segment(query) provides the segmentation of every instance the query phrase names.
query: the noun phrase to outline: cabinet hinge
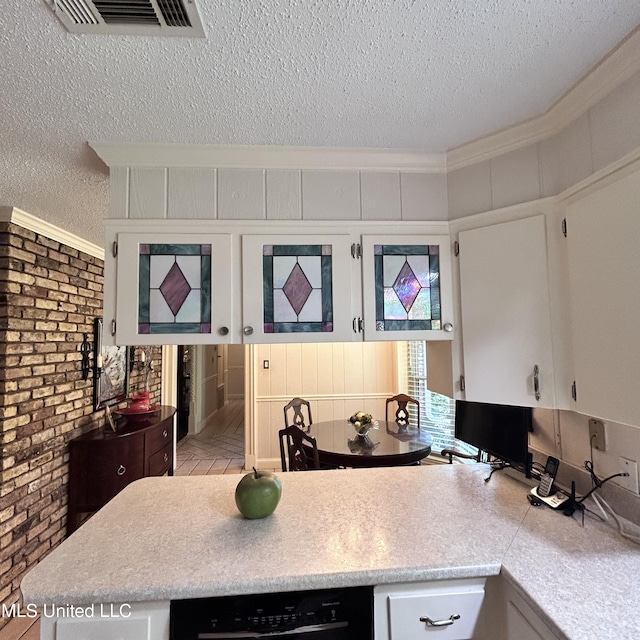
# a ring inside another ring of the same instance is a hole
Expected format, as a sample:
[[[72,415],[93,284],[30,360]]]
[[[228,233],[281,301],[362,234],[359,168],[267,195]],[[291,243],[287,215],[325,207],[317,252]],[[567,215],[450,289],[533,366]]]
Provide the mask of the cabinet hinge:
[[[577,390],[576,381],[573,381],[572,385],[571,386],[571,395],[573,400],[576,401],[577,401]]]
[[[352,243],[351,248],[351,255],[353,259],[358,259],[362,257],[362,248],[360,243]]]
[[[117,241],[114,241],[112,245],[112,255],[115,259],[117,257],[118,251],[118,245]]]
[[[454,241],[454,255],[457,256],[459,255],[460,251],[459,243],[458,241]]]
[[[459,381],[460,379],[460,391],[465,391],[466,386],[465,385],[465,379],[463,375],[461,375]]]
[[[566,218],[563,218],[562,223],[562,232],[565,238],[567,237],[567,222]]]

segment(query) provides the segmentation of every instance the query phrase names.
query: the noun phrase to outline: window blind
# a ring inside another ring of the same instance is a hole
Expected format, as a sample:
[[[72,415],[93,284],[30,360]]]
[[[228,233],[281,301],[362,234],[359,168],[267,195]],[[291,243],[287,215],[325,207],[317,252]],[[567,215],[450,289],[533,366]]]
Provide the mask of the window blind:
[[[427,430],[433,437],[433,451],[438,452],[445,448],[453,448],[465,453],[476,454],[476,448],[454,438],[455,420],[455,401],[446,396],[429,391],[427,387],[427,369],[426,346],[425,341],[411,341],[406,343],[406,373],[407,393],[420,402],[421,408],[421,422],[420,427]]]

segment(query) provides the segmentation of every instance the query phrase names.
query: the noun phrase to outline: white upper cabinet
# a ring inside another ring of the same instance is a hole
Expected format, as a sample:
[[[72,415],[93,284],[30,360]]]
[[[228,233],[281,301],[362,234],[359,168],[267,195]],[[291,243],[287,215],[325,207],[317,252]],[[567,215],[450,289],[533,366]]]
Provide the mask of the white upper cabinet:
[[[473,401],[551,408],[555,407],[555,387],[552,348],[545,222],[545,217],[541,215],[466,231],[459,233],[459,255],[465,399]]]
[[[185,234],[144,232],[140,233],[121,233],[117,234],[115,339],[118,344],[194,344],[227,343],[231,341],[233,330],[231,314],[231,237],[227,234]]]
[[[453,336],[453,312],[450,245],[450,236],[406,236],[362,236],[362,268],[364,323],[364,340],[451,340]]]
[[[451,270],[449,236],[441,234],[447,223],[410,224],[403,235],[387,234],[387,226],[376,223],[322,224],[219,221],[191,223],[184,233],[185,224],[167,220],[152,222],[140,220],[110,222],[106,229],[108,244],[113,243],[118,251],[107,251],[105,266],[105,327],[116,327],[112,337],[106,329],[104,338],[114,344],[185,344],[343,342],[367,340],[450,340],[453,336]],[[418,230],[438,229],[439,235],[419,235]]]
[[[354,335],[351,308],[351,241],[349,235],[243,235],[242,240],[242,263],[243,341],[249,343],[306,342],[336,342],[352,340]]]
[[[640,414],[640,172],[636,171],[604,186],[572,203],[566,210],[570,284],[571,319],[576,387],[576,410],[581,413],[630,425],[637,425]]]

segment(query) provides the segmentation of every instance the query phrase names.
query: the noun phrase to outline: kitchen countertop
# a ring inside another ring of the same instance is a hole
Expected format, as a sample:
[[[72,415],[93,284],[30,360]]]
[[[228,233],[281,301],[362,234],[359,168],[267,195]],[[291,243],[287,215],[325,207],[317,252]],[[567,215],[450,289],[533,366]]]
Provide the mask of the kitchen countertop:
[[[546,507],[531,507],[526,498],[529,487],[499,472],[488,483],[486,465],[425,465],[409,467],[282,473],[283,495],[275,514],[263,520],[244,520],[235,507],[234,492],[239,476],[201,476],[146,478],[131,484],[42,561],[24,579],[21,586],[26,603],[76,605],[104,602],[139,602],[237,594],[476,577],[503,574],[556,633],[571,640],[640,638],[640,547],[621,538],[613,527],[588,517],[584,525]]]

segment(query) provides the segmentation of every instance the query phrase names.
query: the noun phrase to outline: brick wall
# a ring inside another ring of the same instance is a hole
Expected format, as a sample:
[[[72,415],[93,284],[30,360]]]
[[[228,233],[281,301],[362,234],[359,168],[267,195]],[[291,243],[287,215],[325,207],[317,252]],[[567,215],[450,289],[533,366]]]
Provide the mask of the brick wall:
[[[85,332],[93,344],[93,319],[102,315],[104,261],[11,223],[0,223],[0,445],[2,449],[0,472],[0,602],[9,605],[20,600],[19,584],[24,574],[65,537],[68,472],[68,440],[104,424],[104,410],[93,411],[93,379],[82,380],[80,346]],[[161,367],[156,365],[151,384],[152,400],[159,403]],[[134,370],[131,376],[131,390],[137,389],[141,372]],[[154,363],[161,363],[161,347],[156,347],[153,354]],[[9,621],[0,617],[0,628]]]

